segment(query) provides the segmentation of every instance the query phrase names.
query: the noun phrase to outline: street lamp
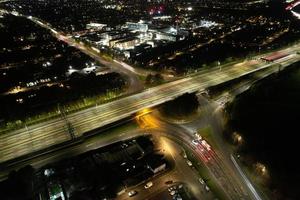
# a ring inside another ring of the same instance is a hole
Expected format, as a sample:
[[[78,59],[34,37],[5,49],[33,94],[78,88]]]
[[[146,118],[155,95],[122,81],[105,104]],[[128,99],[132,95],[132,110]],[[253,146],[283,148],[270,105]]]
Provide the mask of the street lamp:
[[[259,163],[259,162],[255,164],[255,168],[257,172],[257,173],[262,174],[260,175],[264,176],[268,175],[268,171],[265,165],[261,163]]]
[[[220,72],[222,70],[222,66],[220,62],[221,61],[217,61],[217,64],[219,67]]]
[[[29,131],[29,130],[25,122],[25,128],[28,133]]]
[[[241,145],[243,141],[243,139],[241,135],[239,133],[235,132],[234,131],[233,136],[234,143],[238,143],[236,144]]]

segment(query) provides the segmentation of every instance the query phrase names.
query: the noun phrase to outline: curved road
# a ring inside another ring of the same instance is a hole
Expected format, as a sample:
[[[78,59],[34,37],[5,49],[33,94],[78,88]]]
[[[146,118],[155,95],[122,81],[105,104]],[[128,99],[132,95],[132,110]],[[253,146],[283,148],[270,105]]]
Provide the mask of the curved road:
[[[104,104],[66,115],[67,120],[71,123],[75,131],[75,136],[79,137],[88,132],[130,116],[143,109],[156,106],[173,99],[187,92],[193,92],[200,91],[212,86],[222,83],[260,71],[264,69],[273,68],[277,69],[280,64],[274,63],[265,63],[261,61],[246,61],[229,67],[225,67],[221,70],[217,68],[205,70],[194,76],[181,79],[148,89],[136,94],[129,96]],[[2,162],[19,157],[50,146],[66,141],[71,140],[66,124],[66,120],[62,118],[58,118],[30,126],[4,134],[0,134],[0,162]],[[296,54],[292,54],[288,59],[280,61],[281,66],[289,66],[290,64],[300,60],[300,55]]]

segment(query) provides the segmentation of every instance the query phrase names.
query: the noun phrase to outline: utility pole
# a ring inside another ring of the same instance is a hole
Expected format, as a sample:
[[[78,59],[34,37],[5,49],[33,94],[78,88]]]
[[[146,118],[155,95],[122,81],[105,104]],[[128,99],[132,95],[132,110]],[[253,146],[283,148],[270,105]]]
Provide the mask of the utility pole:
[[[34,147],[34,140],[32,140],[32,134],[31,134],[29,129],[25,121],[25,126],[26,132],[27,132],[29,137],[31,141],[31,145],[33,149]]]
[[[278,73],[280,73],[282,65],[280,64],[279,63],[278,69]]]
[[[64,110],[62,108],[62,111],[59,107],[59,104],[58,106],[59,110],[64,121],[65,121],[68,133],[73,141],[76,137],[75,134],[75,130],[73,126],[69,121],[67,118],[67,117]]]

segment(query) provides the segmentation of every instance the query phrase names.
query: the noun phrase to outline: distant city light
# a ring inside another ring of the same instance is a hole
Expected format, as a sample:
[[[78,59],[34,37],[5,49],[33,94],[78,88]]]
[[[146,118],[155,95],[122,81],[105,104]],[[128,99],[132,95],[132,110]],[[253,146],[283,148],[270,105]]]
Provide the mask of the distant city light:
[[[218,23],[211,21],[205,20],[201,20],[199,26],[199,27],[208,28],[215,26],[219,25],[218,24]]]

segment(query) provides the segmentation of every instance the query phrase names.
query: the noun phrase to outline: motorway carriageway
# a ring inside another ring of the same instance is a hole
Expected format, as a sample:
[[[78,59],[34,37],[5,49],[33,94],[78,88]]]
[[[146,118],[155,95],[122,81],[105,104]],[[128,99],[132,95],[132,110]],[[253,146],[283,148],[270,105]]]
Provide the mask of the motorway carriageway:
[[[130,116],[137,112],[147,108],[153,107],[175,98],[187,92],[191,92],[200,91],[213,86],[271,67],[278,67],[280,63],[282,69],[287,66],[300,60],[300,55],[294,53],[300,50],[300,46],[296,45],[288,48],[284,52],[291,55],[271,63],[266,63],[259,60],[254,60],[246,61],[227,67],[222,68],[220,67],[203,71],[194,76],[185,78],[145,90],[143,92],[129,96],[104,104],[67,115],[67,119],[75,129],[75,133],[76,137],[80,137],[85,133],[117,121]],[[57,118],[45,122],[30,126],[14,131],[0,135],[0,143],[1,147],[0,154],[0,162],[2,162],[22,156],[47,147],[67,141],[71,139],[66,125],[66,121],[61,118]]]

